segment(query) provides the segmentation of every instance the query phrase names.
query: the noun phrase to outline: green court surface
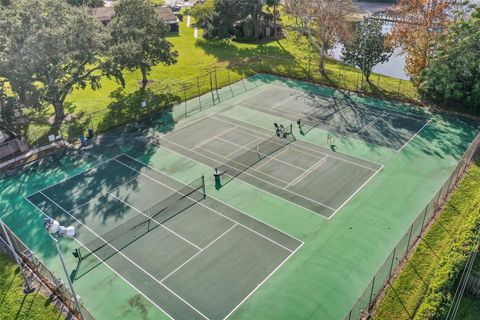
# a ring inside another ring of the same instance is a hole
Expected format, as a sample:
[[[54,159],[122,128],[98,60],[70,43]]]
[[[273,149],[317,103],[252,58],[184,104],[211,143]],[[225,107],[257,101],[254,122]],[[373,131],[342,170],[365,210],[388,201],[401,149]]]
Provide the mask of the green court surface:
[[[92,146],[82,150],[66,150],[2,175],[0,182],[0,216],[48,267],[62,278],[63,273],[52,242],[43,229],[43,218],[47,215],[77,228],[76,240],[62,239],[60,243],[75,286],[86,308],[98,319],[345,319],[376,273],[424,207],[440,189],[479,130],[477,124],[463,118],[426,112],[407,105],[346,94],[333,89],[266,75],[258,75],[173,108],[171,114],[140,125],[120,128],[98,138]],[[293,134],[284,137],[275,135],[274,122],[288,127],[293,122]],[[217,180],[212,176],[216,167],[223,175]],[[174,117],[174,125],[163,120]],[[300,128],[294,122],[302,118]]]

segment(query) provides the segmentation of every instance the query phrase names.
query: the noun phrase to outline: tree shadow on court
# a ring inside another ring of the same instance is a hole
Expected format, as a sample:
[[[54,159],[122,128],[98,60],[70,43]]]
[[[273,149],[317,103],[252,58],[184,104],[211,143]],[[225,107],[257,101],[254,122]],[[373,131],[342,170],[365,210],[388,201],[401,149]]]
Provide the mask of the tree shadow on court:
[[[45,259],[56,255],[51,242],[43,228],[43,215],[23,197],[84,171],[93,166],[124,153],[140,157],[146,164],[157,151],[158,147],[150,142],[155,133],[172,131],[175,125],[172,113],[173,106],[180,99],[173,95],[165,94],[159,95],[150,91],[127,94],[120,90],[113,93],[114,100],[109,107],[104,121],[98,123],[96,129],[105,130],[111,129],[106,133],[95,137],[87,147],[72,146],[62,149],[31,164],[19,167],[2,174],[2,197],[1,202],[5,204],[4,216],[18,212],[22,214],[22,219],[5,219],[9,226],[35,252]],[[93,170],[88,179],[83,179],[77,185],[65,186],[65,190],[59,190],[55,198],[62,199],[63,203],[73,208],[83,204],[75,200],[80,193],[82,198],[95,198],[125,182],[128,177],[121,172],[117,175],[97,174]],[[118,202],[104,196],[101,201],[95,201],[87,209],[75,211],[75,218],[65,218],[66,214],[59,208],[54,208],[44,213],[53,217],[62,217],[60,222],[65,225],[76,225],[84,234],[90,232],[79,225],[92,217],[92,213],[102,223],[112,223],[113,219],[122,219],[125,211],[118,208]],[[125,188],[129,192],[139,191],[136,179],[132,179]],[[69,246],[61,247],[65,254],[70,254]],[[85,123],[71,129],[75,131],[84,128]],[[21,184],[26,188],[17,188]],[[141,102],[146,101],[146,106]]]

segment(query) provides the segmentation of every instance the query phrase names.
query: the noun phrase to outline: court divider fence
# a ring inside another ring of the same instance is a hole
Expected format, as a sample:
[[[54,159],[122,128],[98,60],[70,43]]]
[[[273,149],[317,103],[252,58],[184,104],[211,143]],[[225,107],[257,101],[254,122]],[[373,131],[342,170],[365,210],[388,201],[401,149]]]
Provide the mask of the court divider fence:
[[[435,195],[424,209],[420,211],[417,217],[397,244],[393,249],[383,264],[375,274],[362,294],[358,299],[346,316],[344,320],[350,320],[367,319],[377,298],[386,287],[391,285],[390,281],[395,273],[396,268],[406,259],[407,259],[411,249],[439,212],[446,203],[449,195],[454,189],[473,160],[474,156],[480,146],[480,132],[467,149],[453,172],[445,182],[441,189]]]
[[[70,312],[74,314],[77,319],[81,319],[79,311],[77,309],[72,293],[68,290],[67,285],[63,283],[63,281],[48,269],[45,264],[41,262],[25,244],[15,234],[1,219],[0,222],[1,226],[0,231],[0,241],[7,252],[12,258],[18,257],[22,264],[22,268],[29,278],[38,280],[50,290],[54,295],[60,299]],[[83,320],[94,320],[95,318],[90,314],[86,308],[82,305],[82,310]],[[13,246],[13,253],[10,249],[8,238]]]

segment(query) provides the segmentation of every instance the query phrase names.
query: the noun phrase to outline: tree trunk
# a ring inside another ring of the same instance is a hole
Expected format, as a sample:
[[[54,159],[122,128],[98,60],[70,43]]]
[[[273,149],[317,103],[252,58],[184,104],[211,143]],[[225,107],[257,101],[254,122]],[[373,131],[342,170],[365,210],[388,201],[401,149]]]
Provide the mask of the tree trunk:
[[[142,78],[142,89],[145,89],[148,83],[147,71],[145,67],[142,66],[141,68]]]
[[[272,35],[275,39],[276,33],[276,10],[277,12],[276,7],[276,5],[274,5],[273,10],[273,23],[274,25]]]
[[[54,123],[56,124],[60,124],[64,119],[65,118],[64,107],[63,102],[59,101],[55,101],[53,105],[54,105],[55,115]]]
[[[325,51],[322,46],[319,51],[319,72],[323,75],[325,75],[325,65],[324,67],[325,59],[325,55],[326,57]]]

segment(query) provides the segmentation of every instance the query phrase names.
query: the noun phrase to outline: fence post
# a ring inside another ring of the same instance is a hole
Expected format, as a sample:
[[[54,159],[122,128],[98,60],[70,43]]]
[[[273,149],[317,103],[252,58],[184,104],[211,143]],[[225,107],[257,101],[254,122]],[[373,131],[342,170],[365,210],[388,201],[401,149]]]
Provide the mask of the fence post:
[[[428,206],[429,206],[428,204],[425,208],[425,213],[423,218],[422,225],[420,233],[423,232],[426,217],[428,210]]]
[[[220,103],[220,99],[218,87],[218,80],[217,73],[217,69],[214,70],[215,76],[215,86],[217,97],[218,102]]]
[[[214,91],[213,86],[212,76],[212,72],[209,73],[210,83],[210,90],[212,98],[213,105],[215,105]]]
[[[355,91],[358,91],[359,75],[359,74],[357,71],[357,77]]]
[[[202,107],[201,102],[200,91],[199,76],[197,76],[197,90],[199,102],[199,106],[200,112]]]
[[[441,188],[438,193],[437,199],[435,200],[433,210],[434,215],[436,211],[437,211],[439,202],[440,200],[441,192]]]
[[[25,271],[22,263],[11,240],[6,227],[3,221],[3,220],[0,219],[0,224],[2,229],[5,236],[5,239],[10,250],[24,278],[25,283],[24,292],[25,294],[30,293],[31,293],[35,290],[32,286]]]
[[[410,228],[409,236],[407,244],[407,249],[405,255],[406,257],[410,249],[410,245],[411,237],[413,229],[413,222]]]
[[[234,95],[233,90],[231,86],[231,81],[230,72],[227,68],[227,74],[228,80],[227,80],[228,82],[232,97],[234,97]]]
[[[376,277],[374,276],[372,280],[372,286],[370,295],[368,307],[366,308],[369,308],[372,302],[373,293],[374,289],[375,281]]]
[[[401,78],[400,80],[399,78],[399,83],[397,93],[400,94],[400,90],[402,82]]]
[[[392,274],[394,261],[395,260],[396,248],[396,246],[393,250],[392,259],[391,265],[389,273],[389,280]]]
[[[188,113],[187,106],[187,101],[186,86],[184,82],[183,86],[184,96],[184,100],[185,114],[185,118],[186,118]]]
[[[244,82],[243,75],[241,75],[241,81],[244,87],[245,91],[248,91],[247,87],[246,87]]]

